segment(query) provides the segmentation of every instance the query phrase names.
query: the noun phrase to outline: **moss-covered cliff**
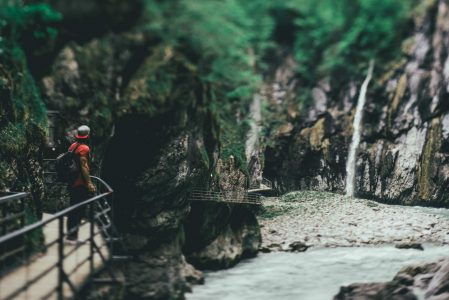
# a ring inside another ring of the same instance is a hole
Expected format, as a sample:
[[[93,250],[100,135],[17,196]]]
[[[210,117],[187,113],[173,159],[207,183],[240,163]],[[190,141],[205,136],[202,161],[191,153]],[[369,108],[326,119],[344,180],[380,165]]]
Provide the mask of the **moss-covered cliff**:
[[[59,14],[45,6],[35,5],[26,7],[12,6],[0,6],[0,13],[0,161],[0,190],[17,191],[26,191],[30,193],[31,199],[31,210],[40,215],[43,194],[42,167],[42,151],[45,141],[47,126],[46,108],[41,98],[37,84],[28,67],[28,59],[40,52],[50,51],[57,31],[52,27],[60,18]]]
[[[82,123],[92,127],[93,171],[107,180],[115,190],[115,221],[124,238],[126,254],[134,258],[123,268],[126,278],[126,297],[134,299],[182,299],[193,273],[183,256],[200,267],[229,267],[244,257],[255,255],[261,241],[257,220],[247,207],[238,208],[224,204],[209,206],[205,204],[190,205],[187,199],[188,192],[195,187],[206,189],[237,189],[243,191],[249,184],[244,140],[249,102],[260,81],[255,60],[264,47],[256,42],[260,32],[250,35],[234,36],[257,26],[252,22],[241,24],[251,6],[217,2],[198,7],[194,1],[175,1],[170,5],[157,1],[88,1],[79,3],[68,1],[31,1],[26,4],[9,2],[2,6],[2,31],[11,35],[8,41],[2,40],[2,76],[1,155],[1,189],[26,189],[34,192],[36,205],[44,201],[61,201],[57,189],[49,189],[43,198],[42,155],[54,156],[65,150],[72,137],[72,130]],[[47,127],[47,110],[57,111],[54,149],[47,149],[45,138]],[[54,202],[43,205],[52,210],[63,207],[65,203]],[[228,19],[232,18],[224,31],[218,25]],[[232,14],[236,8],[241,10],[237,17]],[[221,11],[215,11],[215,5],[223,6]],[[211,12],[215,13],[214,20],[208,18]],[[225,216],[215,220],[216,214]],[[201,256],[201,263],[194,258]]]
[[[356,195],[409,204],[434,205],[447,206],[449,201],[446,195],[448,174],[446,166],[447,156],[447,108],[446,74],[447,56],[446,49],[448,28],[447,17],[447,3],[443,1],[421,1],[410,12],[407,29],[400,37],[401,42],[388,50],[395,55],[377,61],[375,79],[368,91],[367,103],[365,108],[362,138],[357,161]],[[274,82],[282,85],[296,80],[296,85],[288,90],[291,100],[287,96],[282,106],[290,109],[281,125],[290,124],[290,130],[284,133],[281,128],[273,132],[274,142],[267,150],[266,172],[284,189],[313,189],[343,192],[345,187],[347,154],[352,135],[352,124],[355,106],[365,71],[359,70],[359,77],[341,75],[337,83],[334,77],[328,76],[310,87],[311,104],[296,111],[288,106],[297,101],[300,80],[294,72],[286,78],[273,78]],[[281,71],[293,67],[291,62],[288,66],[281,66]]]

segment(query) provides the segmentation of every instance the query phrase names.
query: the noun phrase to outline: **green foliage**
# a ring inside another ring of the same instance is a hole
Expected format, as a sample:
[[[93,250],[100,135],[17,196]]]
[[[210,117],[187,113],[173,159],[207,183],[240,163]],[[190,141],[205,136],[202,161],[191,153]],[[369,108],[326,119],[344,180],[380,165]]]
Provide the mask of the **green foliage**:
[[[232,156],[240,169],[244,172],[248,171],[247,170],[247,163],[245,153],[245,136],[247,129],[246,123],[240,124],[235,121],[229,120],[222,122],[221,127],[220,141],[221,143],[221,157],[227,159]]]
[[[12,115],[0,117],[0,122],[2,118],[15,122],[19,122],[23,125],[29,123],[33,123],[43,128],[46,121],[46,110],[33,79],[27,68],[25,49],[29,46],[33,53],[42,47],[49,49],[48,41],[53,41],[56,36],[56,29],[51,26],[61,18],[60,14],[51,9],[49,6],[41,4],[31,5],[23,5],[14,1],[5,1],[3,0],[0,7],[0,32],[1,36],[0,41],[0,80],[0,89],[2,93],[6,95],[9,100],[3,99],[3,101],[10,102],[9,109],[12,113]]]
[[[204,146],[199,148],[199,153],[201,157],[201,160],[206,168],[209,169],[210,167],[210,159],[208,154]]]
[[[202,83],[209,91],[209,108],[220,128],[219,138],[221,143],[221,156],[226,159],[233,155],[242,170],[246,171],[246,160],[244,152],[244,144],[247,126],[244,121],[236,119],[236,115],[245,116],[249,102],[261,83],[260,69],[264,67],[262,58],[266,50],[273,46],[271,38],[275,23],[269,12],[272,5],[271,1],[212,0],[200,1],[194,0],[172,1],[168,2],[152,0],[146,0],[146,18],[142,25],[145,29],[159,36],[168,47],[172,47],[185,54],[191,63],[193,72],[199,77]],[[153,84],[151,89],[155,90],[157,86],[164,91],[164,86],[160,84]]]
[[[49,44],[53,43],[57,35],[57,31],[53,26],[61,20],[61,15],[45,4],[40,4],[22,5],[18,3],[11,5],[0,5],[0,31],[3,38],[0,42],[0,49],[2,52],[7,50],[12,45],[8,45],[8,41],[13,43],[18,43],[34,53],[38,53],[46,51],[50,48]]]
[[[47,121],[45,106],[40,98],[40,94],[34,80],[27,66],[27,56],[34,54],[42,49],[50,49],[50,45],[56,36],[56,32],[52,24],[60,19],[60,15],[45,5],[24,5],[18,1],[4,1],[0,2],[0,125],[0,155],[3,161],[1,168],[3,170],[0,174],[0,189],[16,187],[30,179],[27,174],[28,170],[23,169],[30,158],[31,153],[37,151],[44,141]],[[12,172],[19,177],[13,183],[14,177],[8,177],[7,173],[11,173],[11,162],[20,162],[21,166]]]
[[[220,139],[222,143],[222,155],[226,157],[232,155],[244,167],[245,116],[251,97],[260,86],[262,79],[260,75],[266,68],[264,61],[267,51],[274,47],[278,37],[273,34],[285,34],[283,26],[291,22],[292,40],[288,46],[292,47],[299,66],[298,72],[302,81],[297,104],[302,108],[311,100],[311,89],[319,79],[329,75],[333,78],[344,81],[365,73],[364,69],[371,58],[375,58],[380,65],[401,52],[393,50],[399,46],[413,7],[419,0],[287,0],[283,1],[253,0],[249,1],[239,0],[176,0],[170,1],[146,0],[146,12],[142,27],[158,37],[168,46],[179,50],[191,61],[192,69],[210,89],[211,93],[210,109],[215,116],[220,127]],[[160,89],[164,92],[165,86],[154,84],[151,89]],[[240,115],[243,120],[238,120],[235,115]]]
[[[269,39],[272,32],[273,22],[267,12],[269,5],[264,1],[215,0],[199,1],[192,0],[172,1],[168,4],[163,2],[147,0],[147,19],[146,28],[161,35],[165,42],[172,45],[189,49],[192,59],[198,67],[199,76],[206,82],[218,84],[228,98],[249,98],[262,80],[256,71],[256,64],[265,49],[269,47]],[[256,13],[260,18],[254,18]]]
[[[26,136],[25,127],[21,124],[16,124],[10,123],[5,127],[0,130],[0,144],[2,147],[1,153],[4,155],[8,154],[8,155],[12,156],[16,155],[22,151],[26,146]]]
[[[305,81],[311,84],[321,77],[332,74],[337,78],[346,79],[361,72],[360,67],[365,68],[370,59],[375,59],[380,63],[390,60],[401,52],[394,50],[399,48],[411,13],[416,1],[412,0],[405,1],[389,0],[343,0],[339,1],[327,0],[291,0],[291,6],[298,11],[299,17],[296,21],[297,29],[297,38],[295,44],[295,55],[300,66],[299,73]]]

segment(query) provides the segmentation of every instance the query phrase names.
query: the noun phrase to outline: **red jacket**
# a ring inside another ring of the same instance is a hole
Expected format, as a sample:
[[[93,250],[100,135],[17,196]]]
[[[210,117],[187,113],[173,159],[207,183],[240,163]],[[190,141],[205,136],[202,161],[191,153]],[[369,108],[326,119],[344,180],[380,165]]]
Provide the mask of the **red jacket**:
[[[89,160],[90,148],[86,145],[78,142],[74,142],[69,148],[69,151],[73,151],[76,147],[78,145],[79,145],[74,154],[76,155],[78,160],[81,157],[85,157]],[[84,179],[81,172],[80,168],[80,173],[77,178],[72,185],[72,187],[85,186],[87,187],[87,183]],[[89,169],[89,163],[88,165],[88,171]]]

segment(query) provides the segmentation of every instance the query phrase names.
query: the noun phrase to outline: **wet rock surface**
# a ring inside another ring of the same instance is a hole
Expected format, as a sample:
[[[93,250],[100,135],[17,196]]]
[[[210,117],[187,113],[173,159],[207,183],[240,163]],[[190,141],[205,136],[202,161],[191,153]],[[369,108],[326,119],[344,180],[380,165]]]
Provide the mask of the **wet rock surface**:
[[[425,210],[428,214],[412,207],[394,206],[382,204],[369,200],[355,199],[335,194],[319,192],[292,192],[280,198],[268,198],[264,200],[264,210],[258,215],[262,233],[262,244],[261,248],[264,252],[275,251],[291,251],[291,244],[303,244],[310,247],[341,247],[364,246],[386,244],[396,244],[400,247],[419,248],[420,243],[449,244],[449,220],[442,215],[443,210],[429,208]]]
[[[395,247],[399,249],[414,249],[423,251],[424,249],[422,245],[423,244],[417,243],[405,243],[401,244],[396,244]]]
[[[341,288],[339,293],[334,298],[334,300],[346,300],[355,299],[359,300],[372,299],[385,299],[398,300],[419,299],[440,300],[449,299],[449,286],[448,282],[449,276],[449,259],[437,261],[439,262],[405,267],[396,275],[392,281],[384,283],[374,283],[354,284],[347,286]]]

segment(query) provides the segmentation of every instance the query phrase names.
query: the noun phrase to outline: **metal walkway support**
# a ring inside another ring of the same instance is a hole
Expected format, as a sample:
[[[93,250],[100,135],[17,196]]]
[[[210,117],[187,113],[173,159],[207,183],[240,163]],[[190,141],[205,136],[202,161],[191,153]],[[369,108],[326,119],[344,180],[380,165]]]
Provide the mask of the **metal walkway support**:
[[[44,215],[43,220],[23,227],[8,233],[0,237],[0,299],[65,299],[76,298],[82,288],[111,258],[111,245],[107,238],[111,235],[112,221],[112,208],[110,203],[113,191],[101,178],[92,177],[105,191],[83,202],[65,209],[53,215]],[[66,238],[69,233],[66,228],[67,215],[77,211],[84,211],[86,217],[78,227],[80,242],[67,244]]]

